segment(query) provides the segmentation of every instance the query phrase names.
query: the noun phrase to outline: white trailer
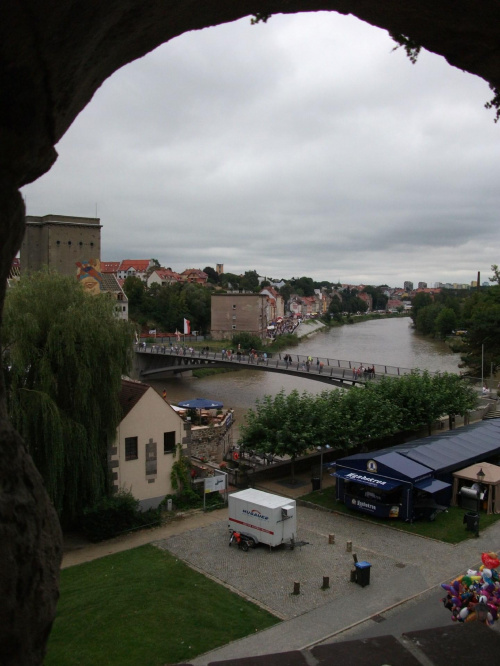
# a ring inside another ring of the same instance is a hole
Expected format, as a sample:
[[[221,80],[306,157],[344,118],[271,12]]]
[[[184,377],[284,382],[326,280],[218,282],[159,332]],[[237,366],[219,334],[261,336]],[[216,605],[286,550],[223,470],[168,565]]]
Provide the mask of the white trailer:
[[[229,506],[229,531],[238,532],[256,545],[262,543],[274,547],[287,542],[293,547],[295,542],[297,526],[296,509],[296,504],[295,500],[253,489],[248,489],[230,495],[228,500]]]

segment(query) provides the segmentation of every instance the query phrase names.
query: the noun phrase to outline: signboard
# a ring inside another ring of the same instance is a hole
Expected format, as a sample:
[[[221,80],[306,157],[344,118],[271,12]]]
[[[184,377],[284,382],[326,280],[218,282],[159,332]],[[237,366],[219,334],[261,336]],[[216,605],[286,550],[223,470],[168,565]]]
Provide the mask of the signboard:
[[[401,506],[400,504],[384,504],[372,499],[361,498],[351,495],[345,494],[344,498],[345,504],[348,507],[375,516],[389,518],[398,518],[400,514]]]
[[[344,480],[379,489],[385,491],[390,491],[395,489],[402,485],[403,481],[395,479],[390,479],[386,477],[369,475],[362,473],[350,471],[346,469],[337,469],[335,476]]]
[[[204,480],[204,492],[208,493],[225,490],[226,484],[226,478],[224,474],[219,476],[206,477]]]

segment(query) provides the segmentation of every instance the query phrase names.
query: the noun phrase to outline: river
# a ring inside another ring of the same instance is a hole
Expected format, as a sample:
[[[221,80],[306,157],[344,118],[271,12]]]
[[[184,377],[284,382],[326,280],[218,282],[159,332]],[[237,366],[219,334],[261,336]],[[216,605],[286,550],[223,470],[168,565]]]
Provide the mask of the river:
[[[420,336],[411,328],[411,319],[407,317],[375,320],[322,330],[301,341],[298,347],[287,350],[291,353],[362,362],[368,364],[383,364],[405,368],[418,368],[433,371],[458,372],[459,355],[453,353],[445,343]],[[175,404],[182,400],[198,397],[206,397],[222,402],[226,408],[234,408],[237,425],[243,422],[245,413],[256,404],[256,400],[266,395],[276,395],[282,388],[288,393],[295,389],[301,392],[317,393],[329,389],[324,383],[288,376],[284,374],[245,369],[238,371],[216,375],[200,379],[181,374],[168,379],[149,382],[160,393],[166,388],[168,402]],[[237,439],[237,429],[233,435]]]

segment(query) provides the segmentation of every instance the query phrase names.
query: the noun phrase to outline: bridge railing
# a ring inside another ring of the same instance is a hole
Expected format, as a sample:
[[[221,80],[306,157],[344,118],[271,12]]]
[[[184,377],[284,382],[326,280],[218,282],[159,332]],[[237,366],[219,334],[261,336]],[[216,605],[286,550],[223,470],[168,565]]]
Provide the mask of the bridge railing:
[[[146,353],[188,358],[206,359],[213,361],[236,363],[294,370],[300,372],[327,375],[333,378],[355,381],[364,381],[387,376],[395,377],[416,372],[412,369],[363,361],[357,361],[327,358],[328,357],[295,354],[280,352],[258,352],[254,353],[239,350],[235,352],[230,350],[220,351],[215,351],[208,348],[200,350],[181,345],[150,344],[140,343],[136,346],[136,351]]]

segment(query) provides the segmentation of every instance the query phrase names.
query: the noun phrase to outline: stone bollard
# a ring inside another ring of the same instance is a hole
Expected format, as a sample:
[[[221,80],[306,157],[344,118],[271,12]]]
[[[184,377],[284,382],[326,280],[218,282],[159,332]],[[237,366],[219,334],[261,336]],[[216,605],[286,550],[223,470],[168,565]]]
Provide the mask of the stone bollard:
[[[346,552],[352,552],[352,541],[347,541],[346,546]]]
[[[321,588],[323,590],[329,589],[330,585],[329,584],[329,577],[327,576],[323,576],[323,582]]]
[[[333,534],[329,534],[328,541],[329,544],[334,544],[335,542],[335,535]]]
[[[300,582],[294,582],[293,593],[291,594],[295,595],[299,595],[300,593]]]

